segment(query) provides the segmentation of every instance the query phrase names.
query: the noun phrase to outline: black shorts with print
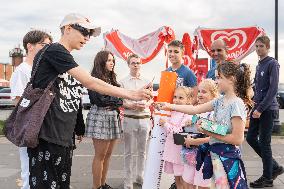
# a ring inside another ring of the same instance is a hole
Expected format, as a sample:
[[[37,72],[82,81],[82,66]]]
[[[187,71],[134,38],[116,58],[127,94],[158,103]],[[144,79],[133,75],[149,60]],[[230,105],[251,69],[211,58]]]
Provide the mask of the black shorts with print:
[[[38,146],[35,148],[28,148],[29,163],[29,167],[30,173],[29,180],[30,188],[33,189],[69,189],[71,172],[72,158],[72,147],[65,147],[48,142],[40,139]]]

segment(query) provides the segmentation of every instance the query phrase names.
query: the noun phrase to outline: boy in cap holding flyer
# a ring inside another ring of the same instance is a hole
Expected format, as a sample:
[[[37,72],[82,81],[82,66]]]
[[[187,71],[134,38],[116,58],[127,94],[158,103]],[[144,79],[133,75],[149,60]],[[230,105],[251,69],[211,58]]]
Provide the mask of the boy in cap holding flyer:
[[[79,14],[73,13],[66,15],[60,26],[62,34],[59,42],[49,45],[43,54],[33,81],[32,82],[34,88],[46,88],[49,83],[56,78],[52,88],[54,92],[55,96],[44,119],[39,135],[39,143],[37,147],[33,148],[28,148],[30,167],[30,189],[37,189],[49,188],[54,189],[69,189],[71,171],[72,149],[72,138],[81,96],[83,90],[82,85],[89,89],[97,91],[100,93],[134,100],[151,99],[151,90],[144,88],[136,91],[128,90],[110,85],[99,79],[93,77],[86,71],[77,64],[70,53],[74,49],[79,50],[89,41],[91,36],[95,37],[100,34],[101,28],[93,25],[89,19]],[[35,58],[34,62],[38,61],[39,56],[42,52],[42,49]]]

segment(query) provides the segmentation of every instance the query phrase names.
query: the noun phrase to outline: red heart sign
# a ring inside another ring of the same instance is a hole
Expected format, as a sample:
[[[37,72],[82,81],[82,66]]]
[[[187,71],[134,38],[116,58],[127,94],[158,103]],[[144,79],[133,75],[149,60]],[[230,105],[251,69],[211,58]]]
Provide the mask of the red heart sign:
[[[264,34],[264,30],[262,28],[256,27],[248,27],[246,28],[224,29],[205,29],[199,28],[196,30],[196,34],[197,34],[199,39],[201,42],[202,48],[206,50],[209,54],[210,53],[210,49],[212,42],[218,39],[222,39],[226,42],[228,49],[228,59],[233,59],[239,61],[249,54],[254,50],[254,43],[257,37],[258,37]]]

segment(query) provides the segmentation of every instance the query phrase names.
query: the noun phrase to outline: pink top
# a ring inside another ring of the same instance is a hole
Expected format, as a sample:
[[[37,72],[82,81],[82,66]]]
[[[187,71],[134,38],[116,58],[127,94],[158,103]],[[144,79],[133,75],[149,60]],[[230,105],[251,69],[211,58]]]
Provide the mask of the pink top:
[[[183,164],[182,161],[180,154],[180,153],[182,146],[183,145],[176,145],[174,144],[173,133],[177,133],[182,131],[182,127],[186,125],[184,124],[188,121],[191,121],[192,117],[193,116],[182,113],[174,111],[171,112],[171,117],[169,118],[165,124],[164,128],[166,129],[167,135],[166,142],[165,142],[163,158],[166,161],[177,164]]]

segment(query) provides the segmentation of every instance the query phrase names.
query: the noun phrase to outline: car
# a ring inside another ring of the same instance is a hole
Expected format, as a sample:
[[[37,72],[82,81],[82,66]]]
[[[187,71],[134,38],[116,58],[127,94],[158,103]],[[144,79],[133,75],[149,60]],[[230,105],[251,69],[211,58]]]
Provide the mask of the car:
[[[283,109],[284,107],[284,83],[279,83],[278,88],[277,99],[279,104],[279,108]]]
[[[8,87],[0,86],[0,90],[4,88],[6,88]]]
[[[84,110],[87,110],[91,108],[91,105],[89,97],[87,88],[85,88],[83,89],[82,98],[82,106]]]
[[[12,99],[11,93],[11,89],[9,88],[4,88],[0,89],[0,107],[14,107],[15,105],[14,101]]]

